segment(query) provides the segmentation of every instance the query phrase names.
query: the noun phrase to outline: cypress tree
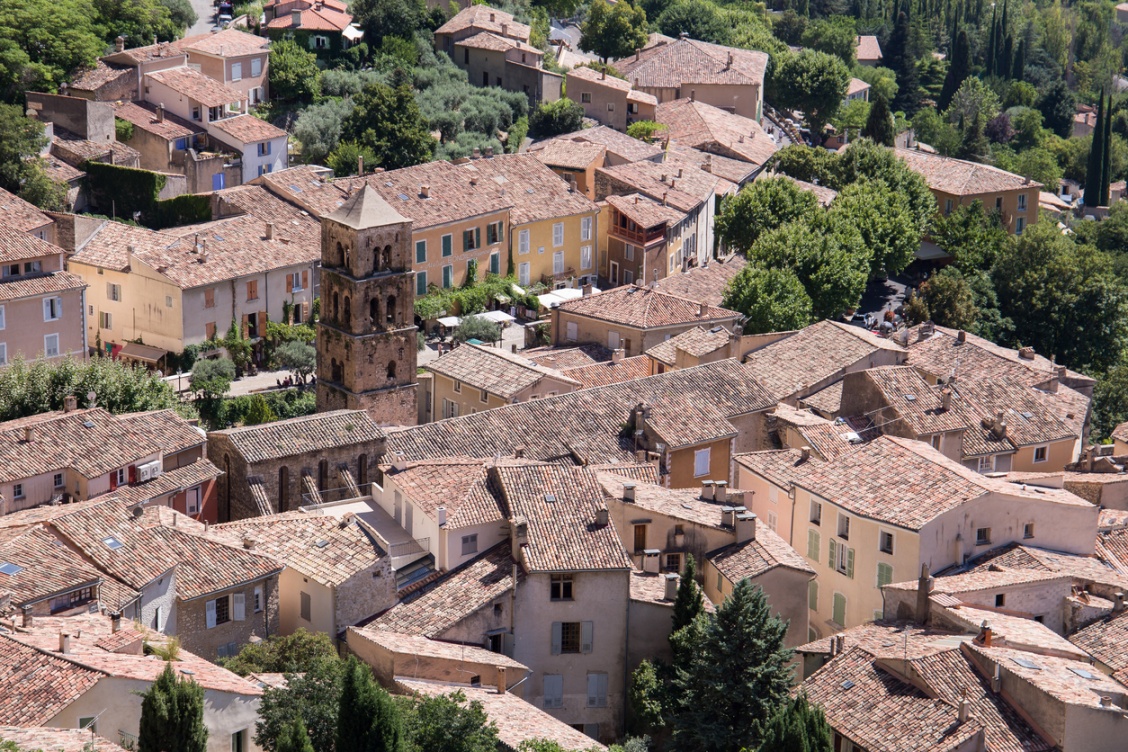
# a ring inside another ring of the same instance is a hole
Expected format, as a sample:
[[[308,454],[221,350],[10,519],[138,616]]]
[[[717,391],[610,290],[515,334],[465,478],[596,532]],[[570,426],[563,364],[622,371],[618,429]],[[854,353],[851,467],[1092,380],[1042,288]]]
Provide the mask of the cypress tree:
[[[985,59],[985,66],[987,77],[994,74],[995,53],[997,30],[997,7],[993,7],[992,12],[992,16],[989,34],[988,47]]]
[[[339,704],[335,752],[399,752],[402,746],[403,729],[398,710],[388,693],[376,685],[368,667],[351,655],[344,669],[341,697]]]
[[[1102,149],[1101,194],[1101,206],[1110,206],[1111,160],[1112,111],[1112,95],[1110,91],[1105,111],[1105,122],[1102,133],[1104,141]]]
[[[810,704],[804,692],[800,692],[782,706],[772,718],[765,731],[759,752],[831,752],[833,748],[833,733],[821,708]]]
[[[950,64],[939,99],[938,106],[940,110],[946,109],[959,88],[970,73],[970,44],[966,31],[961,29],[957,36],[950,55]]]
[[[284,726],[275,743],[275,752],[315,752],[304,723],[300,717],[296,717],[289,723]]]
[[[204,690],[193,680],[177,677],[169,661],[164,670],[143,695],[137,747],[138,752],[206,752],[208,732],[203,722]]]
[[[919,88],[917,68],[912,46],[912,35],[908,15],[902,10],[897,16],[897,20],[889,41],[889,58],[897,79],[898,91],[892,105],[892,109],[901,111],[911,117],[919,108]]]
[[[688,555],[683,575],[679,584],[672,617],[673,623],[671,632],[676,632],[693,621],[704,609],[704,596],[696,581],[696,564],[693,555]]]
[[[1012,79],[1019,81],[1023,80],[1026,56],[1026,40],[1023,38],[1017,43],[1011,74]]]
[[[875,95],[864,127],[861,135],[872,140],[876,143],[892,148],[895,144],[895,132],[893,118],[886,100],[882,95]]]
[[[961,159],[976,161],[981,161],[988,150],[988,146],[985,132],[986,122],[984,113],[980,110],[969,124],[963,130],[963,135],[956,156]]]
[[[1005,39],[1002,59],[1002,63],[999,75],[1004,78],[1012,78],[1012,71],[1014,55],[1014,45],[1013,35],[1007,34]]]
[[[1099,206],[1101,200],[1104,164],[1105,160],[1103,152],[1105,141],[1103,133],[1104,125],[1104,92],[1102,87],[1100,94],[1096,121],[1092,136],[1091,145],[1086,167],[1086,175],[1084,196],[1083,200],[1086,207]]]

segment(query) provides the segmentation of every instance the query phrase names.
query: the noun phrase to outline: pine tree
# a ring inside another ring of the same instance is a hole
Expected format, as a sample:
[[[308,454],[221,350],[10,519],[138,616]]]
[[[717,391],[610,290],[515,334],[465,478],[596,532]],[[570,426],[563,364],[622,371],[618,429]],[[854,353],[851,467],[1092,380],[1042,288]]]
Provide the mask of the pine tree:
[[[342,689],[339,703],[335,752],[399,752],[402,746],[402,722],[398,710],[387,692],[377,686],[367,665],[350,656],[343,673]]]
[[[897,16],[897,20],[888,44],[888,57],[897,79],[898,91],[892,105],[892,109],[901,111],[910,117],[919,109],[919,83],[915,57],[913,51],[912,34],[908,16],[903,10]]]
[[[1016,48],[1011,74],[1012,79],[1019,81],[1023,80],[1024,76],[1026,57],[1026,41],[1024,38],[1019,40]]]
[[[889,147],[895,146],[895,132],[893,118],[886,100],[882,95],[875,95],[864,127],[861,133],[863,137],[868,138],[879,144]]]
[[[164,670],[143,695],[139,733],[137,745],[138,752],[206,752],[208,732],[203,723],[204,695],[203,689],[191,679],[181,678],[174,672],[170,661]]]
[[[998,28],[997,23],[997,7],[993,5],[991,22],[988,43],[988,48],[985,58],[985,72],[988,77],[994,74],[995,53],[997,33]]]
[[[283,728],[275,743],[275,752],[315,752],[304,723],[298,716]]]
[[[971,122],[962,128],[962,138],[956,156],[961,159],[976,161],[981,161],[989,149],[985,131],[986,127],[985,113],[979,111]]]
[[[781,708],[772,718],[765,730],[759,752],[830,752],[833,748],[833,733],[820,707],[810,705],[805,694],[800,692]]]
[[[1110,92],[1105,111],[1106,120],[1102,132],[1104,140],[1102,151],[1101,190],[1101,206],[1110,206],[1111,160],[1112,112],[1112,93]]]
[[[1086,175],[1084,197],[1084,203],[1086,207],[1100,206],[1103,188],[1103,174],[1105,159],[1103,151],[1105,142],[1104,135],[1104,91],[1102,87],[1099,98],[1096,121],[1092,136],[1091,145],[1086,168]]]
[[[671,632],[676,632],[693,621],[704,609],[704,596],[696,581],[696,563],[693,555],[687,555],[686,565],[678,589],[673,611],[673,624]]]
[[[946,109],[959,88],[970,73],[970,45],[967,32],[961,28],[956,37],[950,55],[950,64],[940,96],[938,106],[940,110]]]

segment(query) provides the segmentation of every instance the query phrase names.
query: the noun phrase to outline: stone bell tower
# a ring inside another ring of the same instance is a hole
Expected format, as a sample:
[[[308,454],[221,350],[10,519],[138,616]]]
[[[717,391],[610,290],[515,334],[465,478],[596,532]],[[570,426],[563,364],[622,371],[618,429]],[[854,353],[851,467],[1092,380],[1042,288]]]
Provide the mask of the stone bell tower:
[[[416,328],[413,323],[414,287],[411,253],[412,221],[402,216],[366,183],[337,210],[322,219],[322,263],[320,289],[321,309],[317,339],[317,410],[363,409],[380,425],[413,425],[417,423]]]

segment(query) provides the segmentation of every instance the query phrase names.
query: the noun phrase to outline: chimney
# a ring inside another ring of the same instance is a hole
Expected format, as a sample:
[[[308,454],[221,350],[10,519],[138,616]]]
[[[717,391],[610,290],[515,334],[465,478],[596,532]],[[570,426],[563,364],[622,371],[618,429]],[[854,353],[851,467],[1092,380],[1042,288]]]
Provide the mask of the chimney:
[[[929,620],[930,606],[929,597],[933,582],[929,569],[928,564],[922,564],[920,576],[918,580],[916,612],[916,621],[922,625],[927,624]]]
[[[430,198],[430,186],[427,184],[421,185],[419,193],[422,198]]]
[[[506,694],[507,690],[506,673],[506,668],[503,666],[496,666],[497,686],[497,692],[499,695]]]
[[[677,175],[675,176],[680,179],[683,175],[683,168],[679,167],[677,171]]]
[[[834,637],[836,643],[835,648],[836,654],[840,655],[845,652],[845,635],[839,634]]]
[[[485,158],[492,158],[494,154],[493,146],[485,146]]]
[[[714,485],[715,489],[714,501],[720,504],[724,504],[728,502],[728,483],[725,479],[724,480],[716,481]]]
[[[64,411],[68,413],[77,410],[77,400],[76,396],[72,395],[67,395],[64,400]]]
[[[628,482],[623,485],[622,500],[628,503],[635,503],[637,483],[632,482]]]
[[[301,18],[302,12],[299,10],[293,10],[291,13],[291,28],[301,28]]]
[[[949,387],[944,387],[941,391],[942,410],[946,412],[951,409],[951,402],[952,392]]]
[[[612,363],[618,363],[622,361],[625,355],[625,350],[622,348],[618,348],[612,351]]]
[[[491,22],[495,22],[495,13],[490,11],[489,16],[489,21]]]
[[[1100,706],[1104,708],[1109,708],[1114,707],[1112,699],[1110,696],[1100,696]]]
[[[469,183],[472,187],[477,185],[477,180],[476,176],[471,176]]]
[[[59,652],[63,654],[69,654],[70,650],[71,634],[67,632],[60,632],[59,637]]]
[[[501,25],[501,33],[502,37],[507,36],[508,28],[508,24],[503,22]]]
[[[245,536],[242,541],[243,548],[247,550],[252,550],[255,545],[254,541],[250,536]]]
[[[362,177],[365,173],[364,162],[364,157],[362,154],[358,156],[358,175]]]
[[[519,459],[524,457],[525,449],[525,445],[519,445],[514,448],[514,457]]]
[[[989,623],[985,619],[981,625],[981,629],[975,641],[976,642],[984,647],[990,648],[992,645],[993,631]]]
[[[1125,608],[1125,592],[1118,592],[1114,594],[1115,600],[1113,608],[1113,613],[1122,612]]]
[[[715,501],[715,482],[711,480],[705,480],[702,484],[702,488],[700,496],[700,500],[711,502]]]
[[[636,49],[636,56],[635,60],[637,61],[640,60],[641,49]],[[637,85],[638,80],[636,77],[636,87]]]
[[[753,513],[745,511],[736,515],[735,520],[736,543],[744,543],[750,541],[754,541],[756,537],[757,515]]]
[[[994,670],[991,682],[991,691],[996,694],[1000,692],[1001,688],[1001,664],[995,663]]]
[[[447,510],[445,506],[440,506],[436,509],[438,524],[440,528],[445,526],[447,522]]]
[[[811,452],[811,448],[808,446],[804,446],[800,448],[801,456],[800,462],[807,462],[810,458]]]
[[[35,436],[34,426],[26,426],[24,430],[24,443],[33,443]]]
[[[605,80],[606,78],[606,68],[602,68],[604,69],[601,69],[601,80]]]
[[[511,352],[512,354],[516,354],[518,350],[518,347],[516,343],[512,343],[511,346]]]
[[[393,470],[398,473],[407,470],[407,462],[404,453],[397,451],[394,455],[392,463]]]
[[[22,627],[27,628],[33,627],[34,618],[31,612],[29,607],[22,608]]]
[[[696,310],[696,316],[701,317],[704,313],[704,307],[702,303],[698,303]]]
[[[115,51],[120,52],[124,51],[125,47],[126,40],[124,36],[118,36],[115,40]]]
[[[721,523],[722,527],[734,527],[734,521],[735,509],[730,506],[721,506]]]
[[[581,288],[582,293],[582,297],[587,297],[591,295],[593,290],[593,287],[591,283],[584,283]]]
[[[958,723],[962,725],[967,722],[969,713],[969,705],[967,697],[967,691],[965,686],[962,692],[958,707]]]
[[[599,527],[606,527],[609,523],[609,511],[605,508],[600,508],[596,510],[596,525]]]
[[[691,90],[690,94],[690,98],[691,102],[695,102],[695,98],[696,92],[695,90]]]
[[[960,330],[957,335],[957,341],[959,344],[963,344],[966,342],[966,338],[967,334],[965,330]]]
[[[471,155],[471,159],[481,159],[481,151],[479,147],[474,147]]]
[[[835,657],[837,654],[837,641],[833,635],[829,639],[829,654],[831,658]]]
[[[115,612],[111,614],[111,625],[112,633],[118,633],[121,628],[122,616],[120,612]]]
[[[662,202],[663,206],[668,206],[668,192],[664,191],[662,195]]]
[[[733,61],[733,55],[731,51],[730,51],[727,56],[726,64],[726,68],[731,68]]]
[[[163,123],[165,120],[165,108],[163,103],[158,103],[156,110],[156,118],[158,123]]]
[[[679,583],[679,575],[671,572],[664,575],[665,581],[665,585],[664,600],[671,601],[676,600]]]
[[[267,222],[266,225],[265,238],[268,240],[274,240],[274,232],[275,226],[273,222]]]
[[[1035,351],[1033,347],[1027,346],[1019,349],[1018,354],[1021,359],[1029,360],[1033,360],[1035,356]]]

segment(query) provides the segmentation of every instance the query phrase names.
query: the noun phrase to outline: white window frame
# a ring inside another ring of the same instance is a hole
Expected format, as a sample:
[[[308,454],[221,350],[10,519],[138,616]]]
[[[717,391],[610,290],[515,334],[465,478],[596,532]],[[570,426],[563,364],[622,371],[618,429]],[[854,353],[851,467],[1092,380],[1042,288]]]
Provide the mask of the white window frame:
[[[109,330],[113,330],[112,321],[112,313],[104,311],[99,311],[99,318],[98,325],[100,329]]]
[[[565,266],[564,251],[557,251],[553,253],[553,275],[560,275],[565,273]]]
[[[593,217],[581,217],[581,241],[589,241],[592,239]]]
[[[991,545],[991,527],[984,527],[982,528],[977,528],[975,533],[976,537],[975,544],[977,546]],[[985,535],[981,535],[981,533],[985,533]]]
[[[559,674],[545,674],[543,678],[543,705],[545,709],[563,708],[563,675]]]
[[[58,296],[51,296],[43,299],[43,312],[44,316],[43,321],[46,322],[56,321],[62,318],[62,298]]]
[[[256,77],[262,74],[262,63],[263,61],[261,57],[256,57],[251,59],[251,76]]]
[[[553,224],[553,247],[562,247],[564,244],[564,222],[557,222]]]
[[[977,472],[983,474],[993,472],[995,467],[995,456],[993,455],[986,456],[977,458]]]
[[[44,353],[45,357],[58,357],[61,353],[59,335],[55,333],[44,335]],[[53,339],[53,347],[51,344]]]
[[[593,262],[592,255],[592,246],[588,245],[585,245],[580,247],[580,270],[588,270],[592,269]]]
[[[518,231],[518,255],[525,255],[530,253],[530,229],[523,229]]]
[[[478,553],[478,535],[475,533],[461,536],[461,556],[473,555]]]
[[[231,81],[234,82],[242,80],[242,62],[235,62],[231,64]]]
[[[879,536],[878,540],[879,544],[879,552],[892,555],[895,551],[895,536],[892,531],[884,530],[879,530]],[[887,549],[885,546],[886,539],[888,539],[889,544]]]
[[[530,262],[521,262],[518,266],[518,273],[519,285],[524,286],[530,285],[531,266]]]
[[[810,502],[810,513],[809,520],[812,524],[821,526],[822,506],[821,502],[811,499]]]
[[[1017,197],[1017,210],[1021,212],[1025,212],[1027,208],[1027,194],[1019,194]]]
[[[694,450],[694,477],[697,478],[709,475],[711,464],[711,447],[707,447],[703,449]]]
[[[253,592],[253,610],[255,613],[259,613],[263,611],[263,587],[260,585],[255,585]]]
[[[198,485],[186,490],[185,495],[185,503],[186,513],[192,517],[200,513],[201,489]]]
[[[0,330],[4,330],[6,327],[5,306],[0,305]]]
[[[849,516],[839,512],[837,522],[837,536],[844,540],[849,540],[850,524],[850,520]]]

